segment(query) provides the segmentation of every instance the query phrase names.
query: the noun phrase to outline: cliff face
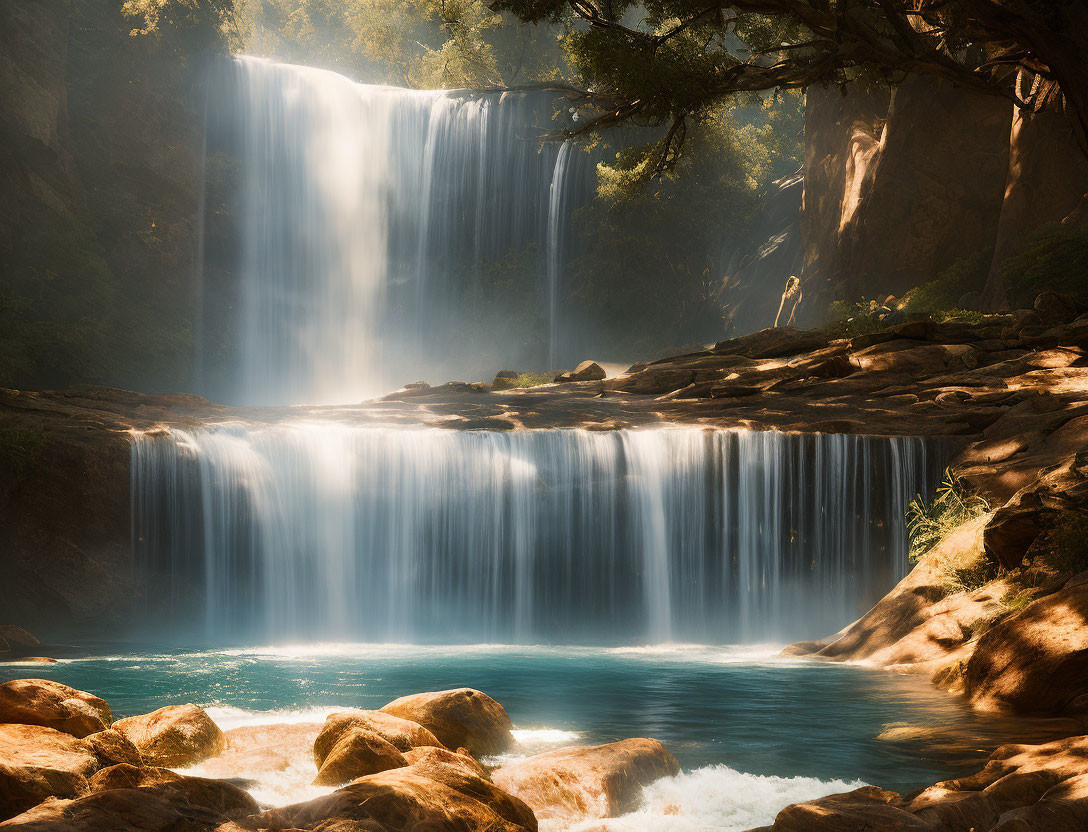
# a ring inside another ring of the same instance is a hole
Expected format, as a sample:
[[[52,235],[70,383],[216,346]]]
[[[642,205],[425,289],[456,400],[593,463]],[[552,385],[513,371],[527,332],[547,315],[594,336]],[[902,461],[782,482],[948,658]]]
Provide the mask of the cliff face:
[[[5,198],[0,213],[0,382],[32,388],[61,386],[87,380],[145,388],[185,389],[189,383],[198,194],[202,163],[201,70],[209,56],[226,51],[213,17],[201,2],[180,10],[155,33],[132,36],[133,21],[111,0],[9,0],[0,9],[0,181]]]
[[[806,180],[801,222],[803,250],[804,321],[820,323],[831,300],[896,296],[933,279],[957,261],[978,256],[993,258],[985,298],[992,307],[1001,304],[1000,263],[1020,251],[1034,230],[1050,222],[1061,221],[1076,210],[1088,188],[1088,164],[1076,144],[1068,120],[1058,111],[1027,115],[1015,111],[1009,101],[956,87],[944,80],[911,76],[889,93],[855,84],[845,89],[815,87],[808,90],[806,125]],[[984,273],[970,290],[981,292],[987,280]]]

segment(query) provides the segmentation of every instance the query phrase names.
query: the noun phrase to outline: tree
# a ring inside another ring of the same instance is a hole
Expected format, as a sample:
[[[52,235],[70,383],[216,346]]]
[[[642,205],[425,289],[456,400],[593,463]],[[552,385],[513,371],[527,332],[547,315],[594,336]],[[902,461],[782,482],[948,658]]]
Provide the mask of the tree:
[[[1084,0],[718,0],[651,0],[640,4],[624,0],[494,0],[491,6],[532,22],[564,22],[568,28],[564,41],[569,60],[581,76],[582,98],[590,116],[571,132],[579,135],[630,122],[669,125],[665,136],[652,151],[657,173],[674,164],[689,121],[703,117],[716,103],[742,91],[804,88],[817,83],[844,83],[862,74],[876,74],[893,84],[907,73],[936,75],[987,94],[1003,96],[1026,108],[1065,106],[1083,148],[1088,152],[1088,8]],[[1014,81],[1018,73],[1029,73],[1035,80],[1023,94]]]

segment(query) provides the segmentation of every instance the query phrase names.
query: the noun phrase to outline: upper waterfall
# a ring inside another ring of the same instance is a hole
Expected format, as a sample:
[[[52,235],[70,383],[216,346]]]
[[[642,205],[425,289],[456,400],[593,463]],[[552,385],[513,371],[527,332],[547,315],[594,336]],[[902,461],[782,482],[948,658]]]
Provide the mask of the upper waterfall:
[[[541,141],[541,134],[554,128],[555,103],[549,94],[411,90],[357,83],[330,71],[241,56],[210,94],[214,141],[239,163],[236,287],[231,295],[218,288],[215,303],[233,310],[219,349],[228,353],[219,387],[207,382],[210,394],[241,404],[344,403],[358,401],[422,377],[430,381],[483,376],[505,366],[542,366],[559,353],[558,298],[562,229],[573,207],[567,149]]]
[[[133,446],[134,535],[138,563],[153,588],[152,609],[168,615],[175,631],[188,613],[203,616],[208,639],[319,638],[362,641],[738,642],[799,637],[815,632],[832,632],[853,620],[907,571],[904,507],[913,495],[926,490],[933,461],[921,439],[678,429],[615,431],[552,430],[499,433],[375,427],[323,422],[248,427],[224,426],[138,437]]]

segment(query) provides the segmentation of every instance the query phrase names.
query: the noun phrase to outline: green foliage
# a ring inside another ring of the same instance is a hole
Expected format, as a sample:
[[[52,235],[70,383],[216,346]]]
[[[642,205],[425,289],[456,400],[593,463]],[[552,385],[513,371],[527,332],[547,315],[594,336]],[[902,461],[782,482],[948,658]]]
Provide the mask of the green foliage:
[[[1088,236],[1062,226],[1050,225],[1038,230],[1021,253],[1006,260],[1001,266],[1002,275],[1009,292],[1009,299],[1015,308],[1031,308],[1036,296],[1043,291],[1053,291],[1068,294],[1081,300],[1088,300]]]
[[[515,388],[526,388],[554,382],[555,377],[564,371],[560,370],[559,371],[539,372],[528,372],[519,374],[516,379],[511,380],[510,387]]]
[[[959,300],[966,293],[981,290],[984,286],[994,252],[990,249],[961,258],[939,274],[936,279],[911,290],[904,296],[901,308],[904,312],[928,316],[939,323],[963,311],[958,309]]]
[[[964,523],[988,512],[991,508],[985,499],[970,491],[958,476],[950,468],[945,471],[944,480],[937,490],[935,498],[928,504],[919,494],[908,506],[909,559],[915,563],[956,528]],[[974,572],[970,570],[963,575],[963,580],[970,580]]]
[[[894,319],[895,311],[874,300],[862,298],[856,301],[835,300],[829,306],[827,323],[823,326],[823,331],[835,338],[848,338],[880,331],[888,327]],[[895,322],[901,322],[903,317],[899,317]]]
[[[1074,511],[1067,511],[1060,514],[1049,531],[1051,549],[1046,561],[1059,572],[1065,574],[1076,574],[1088,570],[1088,515]]]

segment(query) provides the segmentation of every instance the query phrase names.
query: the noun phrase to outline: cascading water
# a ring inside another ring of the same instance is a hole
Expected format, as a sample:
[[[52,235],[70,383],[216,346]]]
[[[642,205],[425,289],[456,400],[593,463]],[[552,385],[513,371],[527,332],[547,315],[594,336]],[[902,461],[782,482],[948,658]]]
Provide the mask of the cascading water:
[[[136,438],[133,445],[134,539],[147,586],[162,589],[149,605],[177,625],[186,609],[197,608],[212,639],[330,638],[360,641],[644,642],[691,641],[715,643],[787,638],[834,631],[854,618],[906,571],[904,507],[912,495],[926,489],[933,465],[921,439],[674,429],[597,432],[561,430],[496,433],[354,426],[326,422],[255,427],[221,426]]]
[[[228,305],[236,308],[236,319],[223,323],[228,378],[206,383],[211,395],[240,404],[344,403],[357,401],[417,379],[481,378],[507,366],[539,367],[555,352],[559,334],[537,310],[548,309],[546,277],[563,267],[556,246],[573,205],[569,186],[565,199],[552,199],[558,161],[568,159],[571,149],[539,141],[542,133],[554,129],[555,102],[546,94],[485,94],[462,91],[419,91],[359,84],[332,72],[244,57],[232,64],[228,80],[213,90],[216,146],[240,164],[238,287],[228,301],[214,294],[212,318]]]

